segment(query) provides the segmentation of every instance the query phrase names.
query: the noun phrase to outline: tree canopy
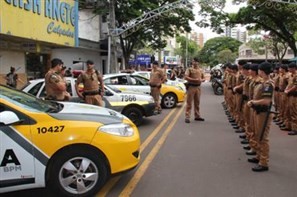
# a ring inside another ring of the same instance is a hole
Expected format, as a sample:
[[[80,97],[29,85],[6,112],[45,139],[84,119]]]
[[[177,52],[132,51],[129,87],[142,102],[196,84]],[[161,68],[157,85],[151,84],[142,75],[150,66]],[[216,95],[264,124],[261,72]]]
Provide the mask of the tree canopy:
[[[220,32],[222,31],[221,26],[223,24],[228,25],[241,24],[248,25],[255,29],[259,29],[271,32],[275,36],[287,43],[294,52],[295,56],[297,55],[297,51],[295,34],[297,29],[297,23],[295,22],[297,18],[297,5],[290,4],[264,0],[234,0],[233,3],[239,3],[246,2],[247,6],[240,9],[238,13],[229,14],[222,11],[224,7],[226,0],[217,0],[214,4],[212,0],[208,3],[204,0],[200,0],[199,2],[201,6],[200,14],[211,20],[208,21],[203,19],[195,24],[201,27],[211,27],[215,31]]]
[[[178,36],[176,39],[177,43],[180,43],[180,47],[176,49],[175,50],[175,54],[176,54],[182,57],[182,60],[184,60],[184,63],[186,65],[188,64],[185,61],[186,59],[190,60],[191,59],[198,56],[200,49],[200,48],[197,43],[189,39],[184,36]],[[188,54],[185,53],[187,53],[188,51]],[[187,58],[186,57],[187,54]],[[187,52],[186,51],[187,49]]]
[[[191,28],[188,21],[194,20],[194,15],[191,10],[182,8],[178,8],[171,12],[162,12],[159,16],[145,22],[133,29],[128,31],[124,34],[120,35],[120,41],[123,53],[126,63],[128,62],[130,55],[135,48],[140,48],[144,46],[144,43],[155,50],[164,48],[166,45],[165,37],[172,37],[180,32],[190,32]],[[167,4],[172,3],[177,1],[175,0],[114,0],[116,9],[115,10],[115,17],[117,22],[117,26],[120,27],[132,21],[138,17],[155,9]],[[94,11],[97,13],[108,13],[108,0],[100,0],[100,6]]]
[[[225,51],[224,53],[226,54],[226,50],[230,50],[230,52],[234,54],[234,55],[227,56],[230,57],[229,62],[233,62],[235,60],[232,56],[237,56],[239,47],[242,43],[239,41],[235,39],[228,37],[217,37],[211,39],[207,41],[202,49],[199,54],[199,57],[201,61],[210,65],[213,66],[219,63],[222,63],[221,54],[219,57],[218,55],[221,51]]]

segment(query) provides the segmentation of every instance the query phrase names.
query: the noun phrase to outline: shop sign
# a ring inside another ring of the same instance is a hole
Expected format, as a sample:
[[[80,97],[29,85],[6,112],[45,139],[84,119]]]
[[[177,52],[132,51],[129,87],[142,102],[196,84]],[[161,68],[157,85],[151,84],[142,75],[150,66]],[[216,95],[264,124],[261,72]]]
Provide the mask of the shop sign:
[[[25,38],[41,41],[70,46],[78,46],[78,0],[0,0],[0,34],[5,34]]]

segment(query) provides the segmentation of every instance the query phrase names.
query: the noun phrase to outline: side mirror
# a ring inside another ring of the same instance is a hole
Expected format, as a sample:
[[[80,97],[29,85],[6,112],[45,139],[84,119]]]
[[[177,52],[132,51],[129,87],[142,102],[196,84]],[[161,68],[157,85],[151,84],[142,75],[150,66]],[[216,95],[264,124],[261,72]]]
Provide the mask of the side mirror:
[[[1,123],[5,125],[9,125],[21,122],[21,121],[15,113],[11,111],[2,111],[4,112],[0,112],[0,123]]]

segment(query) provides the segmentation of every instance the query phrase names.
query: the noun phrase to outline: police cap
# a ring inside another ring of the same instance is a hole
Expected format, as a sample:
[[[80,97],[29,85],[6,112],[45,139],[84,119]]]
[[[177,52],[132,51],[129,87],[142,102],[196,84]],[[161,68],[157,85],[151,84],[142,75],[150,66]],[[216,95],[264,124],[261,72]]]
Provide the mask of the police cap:
[[[288,68],[297,68],[296,63],[295,62],[291,62],[288,66]]]
[[[258,64],[251,64],[250,66],[250,70],[255,71],[257,72],[258,70]]]
[[[246,64],[247,62],[244,60],[240,60],[237,62],[239,63],[237,64],[242,66]]]
[[[250,69],[250,64],[244,64],[243,67],[243,69],[248,70]]]
[[[268,62],[263,62],[259,65],[258,69],[262,71],[267,75],[269,75],[271,73],[272,69],[272,65]]]
[[[89,65],[93,65],[95,63],[91,60],[87,60],[86,64]]]

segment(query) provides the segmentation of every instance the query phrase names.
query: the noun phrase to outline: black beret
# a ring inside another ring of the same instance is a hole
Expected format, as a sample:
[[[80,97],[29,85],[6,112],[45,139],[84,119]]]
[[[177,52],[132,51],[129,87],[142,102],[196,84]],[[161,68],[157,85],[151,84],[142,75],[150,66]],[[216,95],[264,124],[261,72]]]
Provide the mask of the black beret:
[[[258,64],[251,64],[250,66],[250,70],[257,71],[258,71]]]
[[[230,63],[226,63],[225,66],[227,68],[232,69],[232,64]]]
[[[91,60],[87,60],[86,64],[89,65],[93,65],[95,63]]]
[[[291,62],[288,66],[288,68],[296,68],[297,67],[295,62]]]
[[[236,70],[237,71],[238,70],[238,66],[235,64],[232,65],[232,70]]]
[[[158,61],[155,61],[151,64],[155,65],[159,65]]]
[[[243,69],[248,70],[250,69],[250,64],[244,64],[243,67]]]
[[[263,63],[259,64],[258,69],[264,72],[268,75],[270,72],[271,74],[272,69],[272,65],[268,62],[261,62]]]
[[[281,64],[280,68],[288,70],[286,69],[288,69],[288,65],[284,64]]]
[[[246,64],[247,62],[244,60],[239,60],[238,63],[238,65],[242,65],[242,66]]]

